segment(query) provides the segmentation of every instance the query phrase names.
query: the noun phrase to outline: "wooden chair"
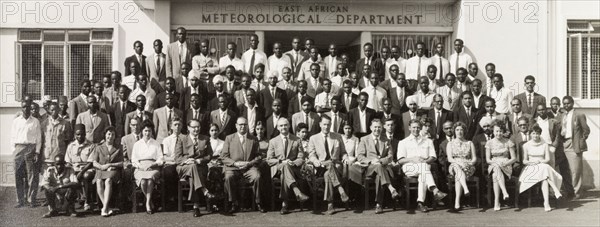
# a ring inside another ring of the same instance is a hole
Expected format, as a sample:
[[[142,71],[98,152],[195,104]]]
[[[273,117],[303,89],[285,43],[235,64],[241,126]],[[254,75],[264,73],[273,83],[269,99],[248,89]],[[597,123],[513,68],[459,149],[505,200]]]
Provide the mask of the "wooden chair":
[[[159,181],[154,184],[155,188],[152,192],[158,194],[157,196],[161,198],[161,206],[164,210],[166,206],[165,191],[165,187],[163,175],[161,174]],[[142,193],[141,187],[138,187],[135,180],[136,179],[131,179],[132,185],[132,193],[131,197],[132,203],[132,213],[137,213],[138,202],[137,199],[137,195]],[[133,174],[132,173],[132,178],[133,178]],[[162,169],[161,167],[161,171],[162,173]]]
[[[364,210],[368,210],[370,207],[370,202],[369,204],[371,190],[375,191],[376,190],[375,179],[369,176],[363,175],[363,183],[362,185],[364,189]],[[386,196],[390,194],[388,190],[386,188],[382,188],[379,190],[384,190],[382,191],[386,194],[383,195]],[[397,207],[395,206],[397,205],[395,200],[393,201],[392,202],[392,209],[395,211]],[[379,204],[383,206],[385,204]]]
[[[405,194],[404,192],[405,200],[405,209],[409,210],[410,208],[411,197],[410,194],[410,190],[418,190],[418,178],[416,177],[409,177],[402,173],[404,183],[405,187]],[[437,203],[433,202],[432,205],[432,209],[437,209]]]
[[[282,186],[281,182],[281,178],[278,176],[276,176],[271,179],[271,189],[273,190],[271,194],[271,210],[276,210],[276,202],[280,191]],[[303,203],[300,203],[299,206],[300,211],[303,211],[304,205]]]
[[[475,187],[476,195],[476,207],[480,209],[480,187],[481,183],[480,178],[474,175],[469,177],[466,179],[467,186],[473,186]],[[455,189],[454,191],[455,183],[456,183],[454,179],[450,180],[448,180],[448,187],[451,197],[451,198],[455,198],[456,194]],[[446,167],[446,169],[449,169],[449,163]],[[472,197],[469,198],[472,199]]]

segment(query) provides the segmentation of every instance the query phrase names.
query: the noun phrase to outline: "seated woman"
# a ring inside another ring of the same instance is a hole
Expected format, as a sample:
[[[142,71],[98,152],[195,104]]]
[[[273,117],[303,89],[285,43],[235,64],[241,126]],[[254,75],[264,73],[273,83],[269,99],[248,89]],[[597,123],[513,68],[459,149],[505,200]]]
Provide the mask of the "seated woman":
[[[227,197],[223,192],[224,191],[223,184],[223,168],[222,160],[220,159],[222,148],[223,150],[224,141],[218,138],[219,134],[219,125],[212,123],[209,125],[210,145],[213,150],[211,160],[208,164],[209,169],[208,176],[208,190],[214,193],[215,198],[211,200],[214,202],[210,208],[213,213],[219,211],[218,207],[217,202]]]
[[[348,124],[344,124],[342,127],[344,134],[342,138],[347,155],[348,154],[345,165],[348,165],[344,169],[343,175],[349,179],[357,184],[362,185],[363,172],[361,168],[350,168],[350,165],[359,165],[365,167],[368,165],[363,165],[359,162],[355,162],[356,160],[356,153],[360,140],[360,139],[353,135],[353,130],[352,126]]]
[[[464,138],[467,128],[466,124],[460,122],[456,122],[453,127],[454,134],[456,138],[449,142],[448,142],[446,150],[449,164],[449,174],[455,179],[455,193],[456,193],[454,210],[458,210],[461,208],[460,201],[463,190],[466,197],[470,194],[467,186],[466,179],[472,176],[476,170],[475,165],[477,158],[474,144],[470,141]]]
[[[209,125],[209,127],[210,143],[213,150],[212,160],[215,161],[219,159],[222,149],[223,149],[224,141],[218,138],[219,125],[213,123]]]
[[[120,182],[120,171],[123,166],[123,155],[119,145],[114,143],[115,141],[115,127],[110,127],[105,130],[105,138],[104,143],[95,147],[89,161],[93,163],[93,166],[96,170],[96,174],[94,180],[96,183],[98,195],[103,205],[101,212],[101,216],[106,217],[110,216],[114,211],[108,207],[112,196],[113,188],[113,184]]]
[[[266,157],[266,154],[268,150],[269,142],[268,138],[266,136],[266,125],[263,121],[259,121],[256,123],[255,130],[257,139],[259,143],[259,152],[263,158]]]
[[[508,199],[509,195],[506,189],[505,182],[505,177],[509,178],[512,174],[512,164],[516,162],[517,160],[515,153],[515,144],[504,136],[507,130],[504,124],[499,121],[494,121],[493,132],[494,138],[486,142],[486,162],[489,164],[488,169],[488,173],[492,175],[494,195],[494,211],[500,211],[500,200],[499,202],[500,191],[502,192],[504,200]]]
[[[544,199],[544,208],[546,212],[552,211],[549,203],[549,196],[548,185],[552,188],[557,199],[561,198],[560,188],[562,184],[562,176],[551,167],[548,163],[550,160],[550,156],[548,144],[541,139],[541,134],[542,130],[539,126],[535,125],[530,133],[531,140],[523,145],[523,164],[526,165],[519,178],[520,185],[519,188],[520,193],[524,192],[534,185],[540,182],[542,183],[541,188]]]
[[[160,174],[159,170],[163,163],[163,153],[160,144],[153,138],[154,126],[150,120],[145,120],[142,125],[142,139],[136,142],[134,145],[132,153],[132,164],[135,169],[134,173],[134,177],[138,186],[141,187],[146,199],[146,214],[152,214],[154,211],[152,204],[152,192],[154,188],[154,184],[159,180]]]

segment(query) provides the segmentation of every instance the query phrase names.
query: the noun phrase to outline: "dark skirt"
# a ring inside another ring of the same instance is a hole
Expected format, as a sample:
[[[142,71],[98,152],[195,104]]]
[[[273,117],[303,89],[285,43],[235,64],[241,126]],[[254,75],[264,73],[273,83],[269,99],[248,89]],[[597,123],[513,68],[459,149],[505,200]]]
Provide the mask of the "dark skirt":
[[[114,170],[110,171],[106,170],[96,170],[96,173],[94,178],[94,182],[97,180],[111,179],[113,182],[117,183],[120,181],[121,175],[119,170]]]

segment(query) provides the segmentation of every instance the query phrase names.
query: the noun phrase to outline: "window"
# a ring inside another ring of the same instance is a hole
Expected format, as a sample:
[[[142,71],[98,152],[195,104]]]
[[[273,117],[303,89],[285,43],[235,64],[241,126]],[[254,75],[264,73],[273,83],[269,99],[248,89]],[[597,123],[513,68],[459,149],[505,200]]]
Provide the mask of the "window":
[[[70,99],[78,95],[80,82],[85,79],[100,79],[102,75],[111,73],[112,65],[113,29],[91,30],[40,30],[24,29],[19,31],[17,46],[17,79],[20,83],[17,101],[21,99],[23,95],[28,94],[35,100],[40,100],[43,96],[48,95],[54,100],[61,96],[66,96]]]
[[[192,51],[193,55],[199,54],[199,45],[201,41],[205,39],[209,41],[209,52],[218,59],[226,55],[227,43],[232,42],[237,43],[237,49],[236,54],[239,59],[245,51],[250,48],[250,41],[249,43],[250,36],[254,34],[254,32],[244,32],[242,31],[238,32],[216,31],[207,31],[187,30],[187,38],[186,42],[190,45],[195,45]],[[176,41],[176,32],[175,29],[172,33],[172,40]]]
[[[446,57],[450,55],[451,47],[448,42],[449,38],[449,34],[409,34],[387,33],[373,33],[372,40],[374,48],[377,52],[381,52],[381,49],[385,46],[390,47],[396,45],[400,47],[401,54],[399,55],[406,60],[415,55],[416,45],[419,41],[425,43],[426,49],[427,49],[425,55],[429,57],[434,55],[435,45],[439,43],[444,44],[445,48],[445,53]]]
[[[576,99],[600,99],[600,74],[599,70],[600,66],[600,20],[592,21],[569,20],[567,24],[567,54],[567,90],[568,94]]]

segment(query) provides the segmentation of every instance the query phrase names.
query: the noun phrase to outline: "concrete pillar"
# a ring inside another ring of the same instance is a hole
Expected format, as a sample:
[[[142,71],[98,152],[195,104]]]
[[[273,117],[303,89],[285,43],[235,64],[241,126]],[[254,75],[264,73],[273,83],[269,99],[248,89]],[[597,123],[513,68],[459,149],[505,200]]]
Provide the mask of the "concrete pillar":
[[[257,49],[263,51],[264,53],[265,48],[264,48],[266,43],[265,36],[265,35],[264,31],[255,31],[255,33],[258,37],[259,43],[257,47]]]

